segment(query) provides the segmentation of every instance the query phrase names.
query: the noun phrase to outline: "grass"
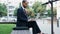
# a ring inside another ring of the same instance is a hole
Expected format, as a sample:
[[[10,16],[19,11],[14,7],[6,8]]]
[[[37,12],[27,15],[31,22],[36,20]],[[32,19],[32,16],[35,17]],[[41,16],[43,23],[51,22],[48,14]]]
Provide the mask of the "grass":
[[[0,34],[11,34],[12,30],[15,26],[15,24],[0,24]]]

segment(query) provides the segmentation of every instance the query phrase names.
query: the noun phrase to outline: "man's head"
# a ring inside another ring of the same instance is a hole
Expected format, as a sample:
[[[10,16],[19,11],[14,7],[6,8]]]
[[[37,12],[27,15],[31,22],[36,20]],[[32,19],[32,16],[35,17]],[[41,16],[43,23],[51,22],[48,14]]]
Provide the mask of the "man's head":
[[[28,4],[29,3],[25,0],[23,0],[22,3],[23,7],[26,8]]]

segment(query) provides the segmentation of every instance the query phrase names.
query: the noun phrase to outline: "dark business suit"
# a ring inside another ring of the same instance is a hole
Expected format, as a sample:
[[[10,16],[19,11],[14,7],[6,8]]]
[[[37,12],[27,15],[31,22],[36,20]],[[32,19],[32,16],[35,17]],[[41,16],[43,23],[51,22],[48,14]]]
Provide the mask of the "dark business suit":
[[[17,12],[17,26],[21,27],[22,26],[27,26],[28,22],[27,24],[28,19],[26,13],[23,11],[25,11],[22,7],[18,9]],[[20,23],[21,22],[23,23]]]
[[[18,27],[23,26],[27,26],[28,28],[32,27],[33,29],[33,34],[40,33],[41,32],[36,22],[37,21],[29,21],[28,23],[28,18],[26,13],[24,9],[22,7],[18,9],[17,12],[17,25]]]

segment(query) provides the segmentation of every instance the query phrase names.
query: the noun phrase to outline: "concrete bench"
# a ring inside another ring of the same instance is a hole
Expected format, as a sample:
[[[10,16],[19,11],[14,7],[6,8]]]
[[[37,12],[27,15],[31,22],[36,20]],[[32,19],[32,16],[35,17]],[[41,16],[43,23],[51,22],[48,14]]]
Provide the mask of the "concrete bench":
[[[14,27],[11,33],[12,34],[32,34],[30,30],[27,28],[23,28],[19,27],[21,28],[17,27],[15,29]]]

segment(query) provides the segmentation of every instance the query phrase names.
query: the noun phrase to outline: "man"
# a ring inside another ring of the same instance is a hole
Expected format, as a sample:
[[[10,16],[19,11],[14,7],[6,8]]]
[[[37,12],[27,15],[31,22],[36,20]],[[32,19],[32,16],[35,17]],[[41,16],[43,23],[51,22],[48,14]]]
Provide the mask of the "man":
[[[17,11],[17,26],[20,27],[24,25],[24,26],[28,26],[29,28],[32,27],[33,29],[33,33],[36,34],[36,33],[41,34],[41,31],[38,26],[36,22],[37,21],[35,21],[32,19],[28,20],[27,12],[26,12],[25,8],[27,7],[28,3],[26,0],[23,0],[22,3],[22,7],[20,7]],[[20,25],[18,24],[21,23]],[[23,23],[24,23],[24,24],[23,25]]]

